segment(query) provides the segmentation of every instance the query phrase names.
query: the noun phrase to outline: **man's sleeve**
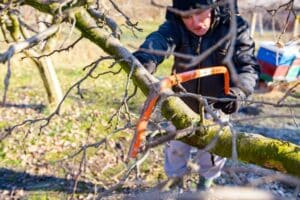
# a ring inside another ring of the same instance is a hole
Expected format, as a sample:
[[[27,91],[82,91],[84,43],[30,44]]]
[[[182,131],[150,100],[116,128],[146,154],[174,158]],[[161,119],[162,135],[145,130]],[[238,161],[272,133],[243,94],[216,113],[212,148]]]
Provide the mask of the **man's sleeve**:
[[[237,22],[238,26],[237,27],[238,31],[237,38],[235,46],[235,52],[233,57],[233,61],[235,65],[238,75],[239,80],[243,87],[243,90],[247,96],[253,93],[255,86],[259,76],[260,70],[260,68],[257,62],[256,58],[254,54],[255,49],[255,45],[253,39],[250,37],[249,28],[248,24],[240,17],[237,17]]]
[[[175,45],[176,47],[179,43],[179,39],[180,37],[178,29],[174,22],[168,21],[167,21],[161,25],[158,30],[154,32],[147,36],[146,40],[144,42],[140,47],[142,49],[150,49],[157,50],[166,51],[171,48]],[[143,52],[142,50],[139,50],[133,53],[136,58],[145,66],[150,73],[154,73],[156,69],[157,66],[164,60],[165,56],[152,53]]]

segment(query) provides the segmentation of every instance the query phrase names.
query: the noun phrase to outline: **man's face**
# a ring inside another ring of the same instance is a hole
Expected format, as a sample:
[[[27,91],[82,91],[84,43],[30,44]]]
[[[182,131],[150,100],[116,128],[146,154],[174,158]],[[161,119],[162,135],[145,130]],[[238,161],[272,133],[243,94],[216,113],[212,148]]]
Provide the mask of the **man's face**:
[[[211,9],[208,9],[199,13],[196,13],[186,17],[182,17],[183,22],[188,30],[198,36],[202,36],[205,34],[206,34],[210,27],[212,19],[211,18]]]

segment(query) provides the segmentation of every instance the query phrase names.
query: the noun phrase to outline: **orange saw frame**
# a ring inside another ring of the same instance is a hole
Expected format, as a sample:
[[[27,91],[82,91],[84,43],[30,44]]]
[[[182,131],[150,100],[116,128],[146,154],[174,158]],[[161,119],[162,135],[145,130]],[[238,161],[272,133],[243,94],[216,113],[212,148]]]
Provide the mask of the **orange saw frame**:
[[[225,94],[229,94],[230,90],[229,75],[228,69],[224,66],[213,66],[213,67],[201,69],[193,70],[169,76],[160,81],[160,92],[164,92],[163,91],[181,83],[189,81],[194,79],[212,75],[224,74],[224,90]],[[149,95],[146,101],[148,105],[143,111],[136,126],[136,130],[130,148],[129,153],[129,157],[134,158],[137,156],[142,140],[147,128],[148,122],[152,113],[152,111],[159,97],[159,93],[155,96]],[[153,99],[148,99],[150,97]]]

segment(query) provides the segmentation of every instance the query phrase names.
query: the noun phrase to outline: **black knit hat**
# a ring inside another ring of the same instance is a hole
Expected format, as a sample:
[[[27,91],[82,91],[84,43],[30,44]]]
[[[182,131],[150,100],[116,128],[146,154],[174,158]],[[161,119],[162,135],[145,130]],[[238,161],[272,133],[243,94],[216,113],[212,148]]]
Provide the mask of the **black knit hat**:
[[[214,3],[214,0],[173,0],[173,8],[174,8],[185,11],[191,9],[197,8],[201,8],[201,6],[206,6],[210,5]]]

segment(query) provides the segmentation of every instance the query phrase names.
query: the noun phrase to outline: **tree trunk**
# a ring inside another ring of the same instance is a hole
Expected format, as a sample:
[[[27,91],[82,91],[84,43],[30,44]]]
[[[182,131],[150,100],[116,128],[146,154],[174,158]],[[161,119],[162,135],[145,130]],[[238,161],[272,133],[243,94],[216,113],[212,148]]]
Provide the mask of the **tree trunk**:
[[[253,134],[246,134],[242,133],[238,135],[237,143],[238,155],[240,160],[289,173],[300,177],[300,147],[291,143],[263,137]],[[159,81],[149,73],[132,55],[126,48],[121,45],[119,41],[106,32],[99,28],[94,28],[98,26],[94,20],[84,8],[78,9],[72,14],[76,17],[76,27],[82,32],[83,36],[89,39],[103,49],[107,53],[114,56],[118,59],[122,58],[132,62],[122,62],[121,64],[124,70],[129,74],[131,67],[135,66],[133,73],[132,78],[136,85],[147,95],[157,82]],[[182,129],[188,127],[194,123],[198,123],[201,121],[200,117],[191,110],[180,98],[174,97],[170,97],[164,102],[162,111],[165,117],[173,122],[177,129]],[[180,139],[181,141],[199,148],[202,148],[209,144],[212,138],[218,133],[219,127],[218,125],[207,128],[203,128],[194,135]],[[228,128],[224,128],[223,132],[220,136],[216,145],[211,151],[216,154],[221,156],[230,157],[231,155],[232,143],[231,145],[232,137],[231,133]],[[173,93],[171,90],[168,90],[169,95]],[[211,122],[205,120],[206,124]],[[34,6],[37,4],[31,4]]]
[[[40,56],[37,52],[32,49],[25,51],[26,56],[32,60],[36,65],[38,69],[41,78],[46,92],[49,103],[55,103],[57,106],[60,101],[61,101],[62,97],[62,93],[60,85],[55,72],[54,68],[52,64],[51,58],[47,57],[46,57],[39,59],[33,58]],[[26,36],[23,35],[25,30],[21,31],[19,22],[17,16],[13,14],[10,14],[11,25],[9,28],[9,30],[13,39],[17,42],[26,39]]]
[[[48,82],[50,87],[51,95],[53,98],[53,102],[57,105],[59,104],[63,97],[63,93],[61,88],[60,83],[56,74],[55,68],[54,68],[52,60],[50,57],[45,57],[40,59],[41,61],[42,66],[45,72],[45,74],[47,78],[47,82]],[[42,48],[43,49],[42,52],[44,54],[50,53],[55,49],[56,41],[56,35],[54,35],[46,41]],[[46,29],[47,28],[44,23],[40,23],[40,30],[42,31]]]
[[[259,32],[262,37],[264,34],[263,19],[263,14],[261,13],[260,12],[258,17],[259,17],[258,21],[259,19]]]
[[[296,38],[299,36],[300,21],[300,15],[298,15],[295,17],[294,26],[293,37]]]
[[[252,16],[251,25],[250,33],[251,37],[253,37],[256,29],[257,14],[256,12],[253,12]]]

